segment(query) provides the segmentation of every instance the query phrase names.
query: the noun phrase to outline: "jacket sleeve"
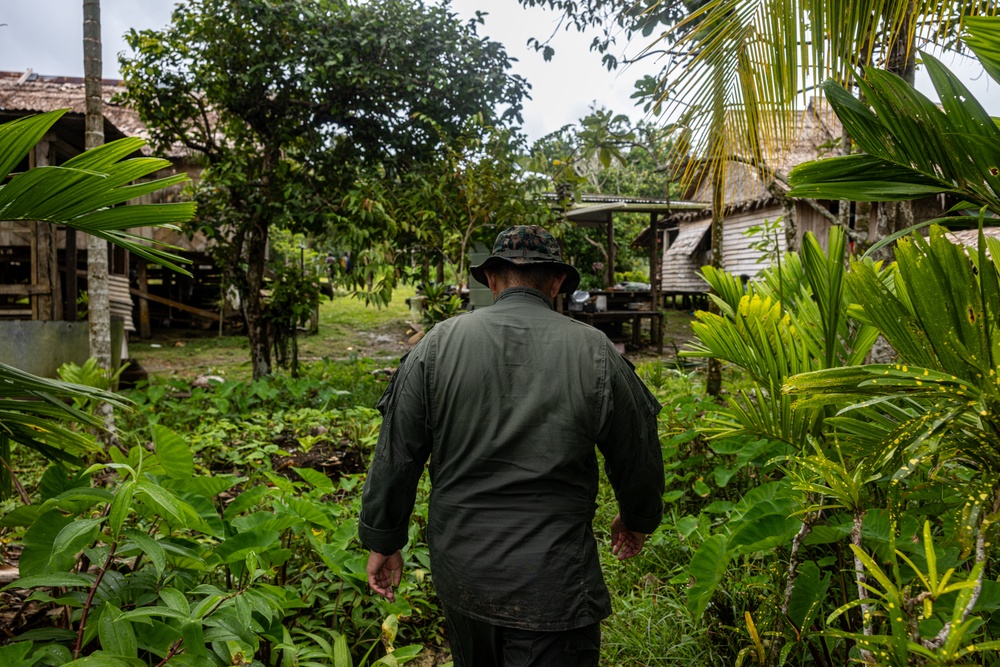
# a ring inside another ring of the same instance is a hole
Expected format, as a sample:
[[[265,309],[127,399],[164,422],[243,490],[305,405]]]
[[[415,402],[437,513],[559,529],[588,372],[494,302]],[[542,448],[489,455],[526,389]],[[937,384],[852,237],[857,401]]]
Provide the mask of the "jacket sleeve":
[[[430,452],[432,439],[427,425],[425,393],[425,363],[421,354],[426,346],[426,339],[406,357],[401,360],[401,364],[377,406],[384,416],[373,458],[365,480],[359,524],[359,536],[363,545],[369,549],[387,555],[394,553],[407,543],[409,519],[414,505],[417,486]]]
[[[661,446],[658,438],[656,416],[662,408],[636,374],[632,365],[612,348],[608,353],[607,378],[606,416],[597,444],[605,459],[605,471],[614,490],[623,522],[631,530],[645,534],[652,533],[661,522],[663,511],[664,472]]]

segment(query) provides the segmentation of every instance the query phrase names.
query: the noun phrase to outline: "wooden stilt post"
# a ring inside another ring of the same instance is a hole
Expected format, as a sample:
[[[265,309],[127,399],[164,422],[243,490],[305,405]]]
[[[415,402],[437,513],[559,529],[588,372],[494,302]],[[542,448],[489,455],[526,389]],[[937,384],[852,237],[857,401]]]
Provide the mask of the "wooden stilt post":
[[[49,321],[62,319],[57,248],[57,230],[55,226],[44,222],[36,222],[31,245],[32,283],[42,290],[32,298],[32,319]],[[33,148],[33,166],[39,167],[52,165],[51,145],[52,135],[47,135]]]
[[[149,310],[149,303],[147,299],[139,297],[139,334],[142,339],[147,339],[151,337],[151,330]],[[146,259],[139,258],[136,263],[138,288],[141,292],[148,293],[148,268]]]
[[[616,255],[614,223],[612,213],[607,213],[607,243],[608,257],[607,276],[607,287],[612,287],[615,283],[614,277],[615,273]]]

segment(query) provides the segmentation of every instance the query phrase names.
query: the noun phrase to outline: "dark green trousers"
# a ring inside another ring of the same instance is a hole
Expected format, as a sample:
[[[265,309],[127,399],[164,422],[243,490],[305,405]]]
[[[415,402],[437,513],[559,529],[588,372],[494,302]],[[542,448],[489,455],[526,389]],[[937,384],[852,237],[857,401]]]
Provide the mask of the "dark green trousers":
[[[444,610],[455,667],[597,667],[599,662],[601,633],[599,623],[564,631],[542,632],[501,627]]]

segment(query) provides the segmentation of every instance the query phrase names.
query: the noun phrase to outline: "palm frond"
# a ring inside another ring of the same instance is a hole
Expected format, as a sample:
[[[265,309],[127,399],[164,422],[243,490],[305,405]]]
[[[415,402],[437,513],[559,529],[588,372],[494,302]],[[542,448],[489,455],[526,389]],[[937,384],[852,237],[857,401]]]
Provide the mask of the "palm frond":
[[[85,152],[58,166],[39,167],[13,176],[0,189],[0,219],[42,221],[62,224],[112,242],[153,262],[162,264],[180,273],[189,274],[182,266],[188,260],[167,251],[168,246],[125,233],[124,229],[142,227],[165,227],[185,222],[195,215],[195,205],[191,202],[120,206],[133,199],[187,181],[187,175],[181,174],[139,183],[134,182],[152,175],[170,164],[167,160],[152,158],[127,158],[144,145],[141,139],[125,138]],[[4,149],[0,164],[0,182],[16,166],[64,112],[60,111],[20,119],[0,126],[0,144]]]
[[[149,158],[128,158],[144,144],[140,139],[123,139],[86,152],[57,167],[41,167],[7,177],[64,112],[58,111],[20,119],[0,126],[0,192],[0,219],[40,221],[62,224],[110,241],[140,256],[185,273],[178,265],[187,261],[164,250],[164,246],[129,233],[127,229],[148,226],[168,226],[189,220],[196,212],[192,203],[120,206],[131,200],[186,180],[186,174],[134,184],[169,165],[168,161]],[[81,427],[103,428],[101,420],[74,407],[74,402],[97,401],[124,408],[129,402],[113,394],[88,387],[41,378],[0,363],[0,435],[35,450],[53,460],[77,464],[80,456],[98,450],[94,437],[64,426],[60,422],[74,422]],[[0,472],[0,478],[7,472],[6,466]]]
[[[955,22],[977,25],[957,13],[954,4],[925,0],[715,0],[703,4],[661,38],[674,42],[669,49],[675,59],[665,72],[664,98],[659,101],[673,117],[680,117],[682,112],[699,111],[688,115],[684,126],[691,142],[679,142],[678,148],[692,154],[674,154],[672,163],[685,165],[681,183],[688,187],[706,176],[705,165],[742,160],[764,167],[779,164],[797,122],[796,108],[804,108],[811,83],[830,79],[845,85],[853,85],[857,70],[867,66],[888,67],[900,52],[909,56],[917,42],[939,43],[947,38]],[[972,13],[996,13],[995,2],[962,6]],[[720,181],[725,184],[725,166]]]
[[[823,87],[831,104],[847,130],[866,153],[804,163],[792,170],[790,197],[847,198],[860,201],[905,200],[946,192],[1000,215],[1000,174],[996,167],[1000,162],[1000,129],[963,83],[936,58],[924,52],[923,61],[941,101],[940,107],[895,75],[872,68],[864,69],[864,79],[857,81],[867,103],[863,103],[831,79]],[[980,50],[996,42],[989,29],[996,33],[1000,17],[973,20]]]

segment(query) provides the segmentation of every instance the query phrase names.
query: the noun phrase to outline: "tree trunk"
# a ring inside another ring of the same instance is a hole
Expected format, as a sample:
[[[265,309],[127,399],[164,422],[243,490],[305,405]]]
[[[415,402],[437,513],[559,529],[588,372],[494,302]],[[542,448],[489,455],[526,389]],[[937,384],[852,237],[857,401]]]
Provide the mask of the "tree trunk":
[[[112,372],[112,359],[110,321],[108,243],[104,240],[90,235],[88,242],[88,316],[90,336],[90,353],[109,376]],[[100,9],[100,0],[83,0],[84,27],[84,60],[86,105],[84,146],[88,150],[104,144],[102,85],[102,67]],[[110,404],[102,403],[96,408],[107,429],[100,437],[106,446],[118,446],[113,410]]]
[[[253,378],[258,379],[271,374],[270,337],[265,314],[265,309],[262,292],[264,288],[264,279],[269,228],[268,222],[259,213],[255,213],[246,238],[246,248],[247,264],[245,290],[242,298],[251,357]]]
[[[722,270],[724,263],[724,244],[723,240],[725,207],[725,172],[726,166],[723,156],[727,154],[723,146],[714,152],[716,157],[711,166],[712,189],[711,262],[712,267]],[[713,119],[712,124],[713,142],[723,142],[725,118],[724,93],[721,73],[717,70],[713,104]],[[707,359],[706,378],[706,393],[710,396],[718,396],[722,388],[721,361],[713,356]],[[710,299],[709,311],[717,314],[720,308]]]
[[[914,2],[907,3],[907,15],[900,28],[897,36],[890,46],[886,59],[885,70],[900,77],[910,86],[915,84],[916,48],[912,41],[912,26],[916,19]],[[871,218],[869,222],[870,242],[872,243],[909,227],[914,223],[911,201],[900,202],[883,202],[871,206]],[[889,244],[872,253],[872,259],[890,262],[895,261],[894,244]]]
[[[722,172],[723,168],[721,158],[713,168],[711,242],[712,251],[711,266],[721,270],[723,266],[723,245],[725,184]],[[714,357],[709,357],[707,362],[706,377],[706,393],[710,396],[718,396],[722,390],[721,361]],[[715,302],[710,299],[709,304],[709,311],[718,314],[719,309]]]

